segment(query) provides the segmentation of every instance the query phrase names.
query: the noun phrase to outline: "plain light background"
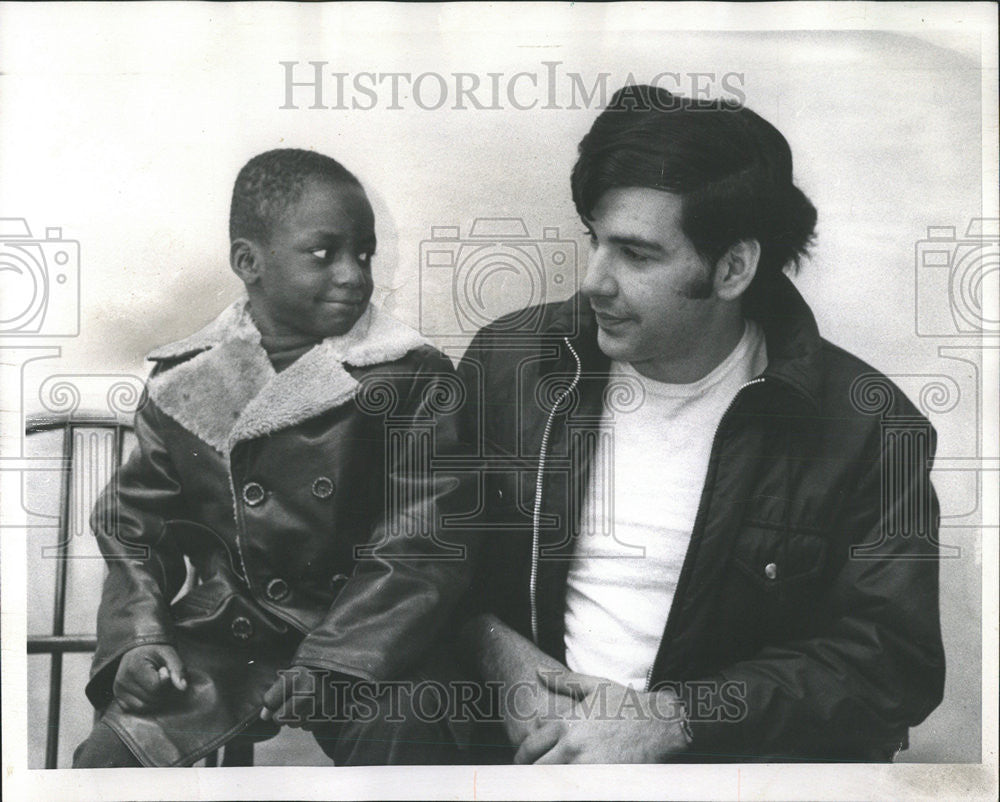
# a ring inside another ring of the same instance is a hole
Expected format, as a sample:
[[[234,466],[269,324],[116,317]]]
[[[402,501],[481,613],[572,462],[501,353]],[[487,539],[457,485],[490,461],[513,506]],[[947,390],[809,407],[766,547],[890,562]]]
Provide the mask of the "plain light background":
[[[979,35],[932,25],[908,31],[711,31],[720,9],[705,10],[704,31],[690,12],[680,17],[671,6],[368,7],[151,3],[134,5],[2,6],[0,19],[0,217],[25,219],[39,241],[53,225],[80,244],[80,336],[65,339],[23,338],[17,343],[59,345],[63,355],[26,366],[19,405],[26,412],[42,408],[37,389],[52,374],[146,374],[142,356],[153,347],[190,333],[214,317],[240,290],[227,265],[229,195],[237,171],[252,155],[274,147],[313,148],[341,160],[366,185],[377,213],[376,296],[398,317],[414,326],[448,317],[456,305],[447,282],[431,285],[420,248],[435,226],[458,226],[463,242],[476,218],[521,218],[534,242],[549,228],[585,255],[585,241],[570,198],[569,175],[578,143],[600,108],[544,109],[545,91],[518,90],[543,99],[534,110],[517,110],[502,96],[500,110],[453,109],[455,73],[503,73],[502,86],[518,71],[547,80],[545,62],[557,61],[559,105],[570,103],[570,73],[579,73],[588,90],[603,71],[610,94],[631,74],[641,83],[662,72],[695,73],[733,75],[749,106],[780,128],[792,146],[797,181],[819,210],[817,246],[796,281],[818,317],[821,333],[891,376],[924,407],[939,431],[942,466],[934,473],[946,520],[941,540],[960,548],[960,556],[941,562],[942,623],[949,662],[945,701],[913,735],[901,761],[979,762],[982,701],[982,541],[978,475],[959,460],[997,456],[985,446],[976,336],[953,336],[947,281],[916,263],[929,226],[953,226],[960,241],[971,219],[983,217],[984,142]],[[327,103],[333,103],[333,73],[393,72],[441,74],[452,93],[443,109],[425,110],[401,91],[401,110],[391,109],[388,84],[381,85],[376,109],[311,109],[312,90],[295,89],[296,109],[285,109],[285,61],[297,61],[296,80],[307,80],[314,61],[327,61]],[[527,284],[508,279],[503,292],[511,308],[532,297]],[[75,300],[52,290],[52,315],[73,315]],[[460,356],[467,334],[436,338],[452,357]],[[6,278],[5,310],[18,288]],[[964,254],[972,247],[954,243],[943,250]],[[941,345],[967,350],[942,355]]]

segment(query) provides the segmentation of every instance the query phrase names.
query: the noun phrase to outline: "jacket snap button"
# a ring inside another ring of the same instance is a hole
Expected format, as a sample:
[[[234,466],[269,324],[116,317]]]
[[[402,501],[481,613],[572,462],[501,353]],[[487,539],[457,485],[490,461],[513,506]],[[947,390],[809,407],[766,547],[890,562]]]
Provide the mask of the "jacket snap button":
[[[322,499],[330,498],[334,491],[334,483],[329,477],[321,476],[314,480],[312,487],[312,492],[315,497]]]
[[[269,598],[274,601],[279,601],[285,598],[289,592],[289,588],[286,582],[280,578],[274,578],[266,585],[266,593]]]
[[[348,578],[345,574],[339,573],[330,578],[330,587],[334,590],[338,590],[340,586],[346,582]]]
[[[245,616],[239,616],[234,618],[231,624],[231,630],[234,637],[240,640],[248,640],[253,634],[253,626],[251,621]]]
[[[264,500],[265,496],[264,488],[258,482],[250,482],[243,486],[242,497],[246,504],[250,506],[257,506]]]
[[[776,579],[778,574],[778,566],[772,562],[767,564],[764,568],[764,572],[767,579],[772,580]]]

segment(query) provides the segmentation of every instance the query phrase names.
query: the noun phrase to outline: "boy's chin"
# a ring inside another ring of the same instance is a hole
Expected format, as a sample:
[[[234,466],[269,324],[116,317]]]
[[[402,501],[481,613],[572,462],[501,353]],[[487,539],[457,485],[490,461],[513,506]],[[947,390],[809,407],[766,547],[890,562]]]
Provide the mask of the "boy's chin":
[[[315,336],[323,338],[341,336],[348,333],[361,317],[365,307],[362,305],[358,310],[339,310],[335,313],[327,313],[317,320],[312,328]]]

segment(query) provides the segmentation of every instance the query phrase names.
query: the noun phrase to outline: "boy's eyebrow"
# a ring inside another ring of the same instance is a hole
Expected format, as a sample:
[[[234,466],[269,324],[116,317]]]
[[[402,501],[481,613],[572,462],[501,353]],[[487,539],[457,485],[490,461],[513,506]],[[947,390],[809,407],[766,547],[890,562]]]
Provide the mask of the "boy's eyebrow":
[[[320,228],[314,229],[307,229],[301,232],[300,236],[305,239],[321,239],[340,242],[350,239],[350,234],[340,231]],[[358,239],[363,243],[374,243],[376,240],[375,234],[372,232]]]

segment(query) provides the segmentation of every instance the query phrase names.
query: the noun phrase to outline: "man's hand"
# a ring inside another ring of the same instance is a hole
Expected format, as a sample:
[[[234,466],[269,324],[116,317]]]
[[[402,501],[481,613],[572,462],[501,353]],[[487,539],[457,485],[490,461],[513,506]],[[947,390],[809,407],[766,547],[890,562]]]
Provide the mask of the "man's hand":
[[[148,711],[160,705],[173,691],[183,692],[187,687],[183,665],[174,647],[164,644],[151,644],[136,647],[125,653],[120,662],[113,685],[113,694],[126,711],[137,713]]]
[[[333,680],[329,671],[318,671],[303,665],[295,665],[281,671],[278,678],[264,695],[264,705],[259,716],[264,721],[272,720],[281,725],[312,730],[318,726],[339,720],[336,711],[328,711],[326,707],[327,695],[333,692],[337,681],[349,682],[345,675],[336,675],[340,680]]]
[[[687,748],[689,740],[685,732],[682,708],[677,696],[671,691],[643,693],[603,678],[569,672],[539,671],[539,678],[552,693],[575,700],[571,714],[563,716],[540,716],[536,721],[534,731],[523,740],[515,757],[517,764],[539,763],[646,763],[661,762]]]

